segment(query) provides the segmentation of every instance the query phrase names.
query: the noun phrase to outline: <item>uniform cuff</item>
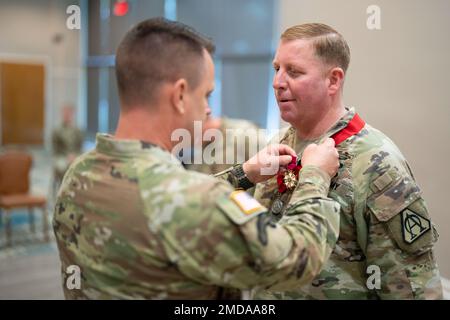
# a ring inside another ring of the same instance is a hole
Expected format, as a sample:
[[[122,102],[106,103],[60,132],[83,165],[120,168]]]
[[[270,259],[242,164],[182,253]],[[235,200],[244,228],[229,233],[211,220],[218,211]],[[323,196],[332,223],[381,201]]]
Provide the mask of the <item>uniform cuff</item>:
[[[298,184],[296,191],[299,194],[297,195],[305,198],[322,197],[327,197],[329,190],[331,179],[329,175],[324,171],[318,167],[310,165],[306,165],[300,170]]]

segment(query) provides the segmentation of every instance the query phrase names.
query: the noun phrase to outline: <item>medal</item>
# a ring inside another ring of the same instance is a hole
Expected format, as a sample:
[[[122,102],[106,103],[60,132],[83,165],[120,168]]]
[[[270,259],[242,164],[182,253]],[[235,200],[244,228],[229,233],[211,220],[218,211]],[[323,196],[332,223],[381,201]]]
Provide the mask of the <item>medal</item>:
[[[285,193],[286,191],[290,191],[294,190],[298,182],[299,173],[302,168],[300,161],[297,161],[297,157],[292,157],[292,161],[287,166],[286,170],[280,170],[277,175],[278,193],[281,194]],[[339,146],[338,145],[352,136],[359,133],[365,126],[365,122],[360,118],[358,114],[355,114],[349,122],[346,127],[342,129],[330,137],[335,141],[335,146]]]
[[[284,202],[280,199],[285,192],[292,192],[297,186],[299,178],[299,173],[302,168],[301,161],[297,161],[297,157],[293,157],[291,163],[288,164],[285,170],[280,170],[277,175],[278,192],[276,198],[273,202],[271,208],[271,213],[275,215],[279,215],[282,213],[284,206]],[[355,114],[351,121],[347,125],[345,128],[331,136],[335,142],[336,147],[338,145],[350,137],[360,132],[365,127],[365,122],[360,118],[358,114]],[[287,197],[284,197],[285,201],[289,201]]]
[[[290,190],[294,189],[297,183],[297,176],[295,172],[291,170],[288,170],[285,174],[283,181],[286,186],[287,189]]]
[[[298,180],[299,172],[302,168],[301,164],[297,162],[297,158],[293,156],[291,163],[289,163],[285,171],[279,172],[277,176],[278,191],[280,194],[285,192],[286,191],[290,191],[294,189],[295,189]]]

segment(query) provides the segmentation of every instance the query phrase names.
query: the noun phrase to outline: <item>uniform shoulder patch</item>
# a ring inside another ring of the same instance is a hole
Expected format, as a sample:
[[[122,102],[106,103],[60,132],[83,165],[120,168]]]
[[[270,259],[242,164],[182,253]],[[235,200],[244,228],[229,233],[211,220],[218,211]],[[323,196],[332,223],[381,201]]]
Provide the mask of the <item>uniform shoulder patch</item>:
[[[235,202],[245,215],[249,215],[260,211],[265,211],[265,207],[260,204],[257,200],[252,197],[246,192],[242,190],[231,192],[230,199]]]
[[[218,205],[227,215],[231,220],[237,224],[242,224],[250,220],[255,216],[259,214],[267,211],[266,207],[265,207],[243,190],[233,191],[228,197],[225,197],[217,201]]]
[[[411,244],[431,229],[431,221],[428,219],[414,212],[409,209],[405,209],[402,213],[402,228],[403,238],[406,243]]]

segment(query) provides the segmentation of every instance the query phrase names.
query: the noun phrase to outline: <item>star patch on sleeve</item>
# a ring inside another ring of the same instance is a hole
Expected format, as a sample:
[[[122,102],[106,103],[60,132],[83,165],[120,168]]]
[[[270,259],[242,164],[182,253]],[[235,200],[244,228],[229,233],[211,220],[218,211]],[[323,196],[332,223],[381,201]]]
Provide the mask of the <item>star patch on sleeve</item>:
[[[431,229],[431,221],[414,212],[409,209],[405,209],[402,213],[402,226],[403,238],[406,243],[411,244]]]

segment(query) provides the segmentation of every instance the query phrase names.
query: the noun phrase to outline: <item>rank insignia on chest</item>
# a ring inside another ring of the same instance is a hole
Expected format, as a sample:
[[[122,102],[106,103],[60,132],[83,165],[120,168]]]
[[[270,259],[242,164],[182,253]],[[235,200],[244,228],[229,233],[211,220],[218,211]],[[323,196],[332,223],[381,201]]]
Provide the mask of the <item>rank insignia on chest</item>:
[[[409,244],[413,243],[417,239],[431,229],[431,224],[430,220],[425,218],[418,214],[408,209],[407,209],[402,212],[402,229],[404,241]]]

